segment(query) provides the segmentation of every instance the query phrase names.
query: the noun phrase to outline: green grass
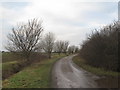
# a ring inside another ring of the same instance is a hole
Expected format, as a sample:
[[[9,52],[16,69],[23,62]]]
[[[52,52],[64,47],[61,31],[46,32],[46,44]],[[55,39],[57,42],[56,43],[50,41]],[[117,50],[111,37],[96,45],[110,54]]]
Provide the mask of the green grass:
[[[20,70],[20,65],[19,67],[20,63],[22,66],[23,59],[24,58],[22,58],[18,55],[14,54],[10,52],[5,52],[3,53],[2,54],[2,63],[0,63],[0,67],[2,68],[2,72],[3,76],[2,74],[2,79],[4,79],[10,76],[11,75],[12,75]]]
[[[13,65],[18,63],[18,61],[12,61],[10,62],[2,63],[2,69],[4,70],[9,69],[13,67]]]
[[[87,64],[83,58],[82,60],[79,56],[75,56],[73,59],[73,62],[82,68],[90,72],[100,76],[116,76],[120,75],[120,73],[111,71],[107,71],[102,68],[97,68]]]
[[[10,72],[14,71],[14,68],[17,68],[19,66],[17,64],[22,62],[22,58],[19,58],[21,57],[17,55],[10,52],[3,52],[2,55],[2,63],[0,63],[0,67],[2,67],[2,70],[4,74],[2,75],[8,74]]]
[[[51,59],[47,59],[38,63],[33,64],[30,66],[19,72],[7,79],[3,81],[3,88],[50,88],[50,84],[51,80],[50,82],[51,69],[53,65],[54,62],[61,58],[65,56],[66,55],[63,55],[59,56],[55,54]]]

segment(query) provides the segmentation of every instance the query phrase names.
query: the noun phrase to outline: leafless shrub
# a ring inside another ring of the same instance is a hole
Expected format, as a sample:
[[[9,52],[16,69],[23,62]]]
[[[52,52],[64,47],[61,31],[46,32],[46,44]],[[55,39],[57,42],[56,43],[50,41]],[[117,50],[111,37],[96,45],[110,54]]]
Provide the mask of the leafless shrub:
[[[103,28],[98,31],[96,30],[93,34],[92,33],[86,41],[85,40],[80,51],[80,55],[91,65],[98,67],[102,67],[106,69],[116,71],[120,71],[120,69],[118,67],[119,63],[118,65],[118,44],[120,40],[118,37],[118,33],[120,32],[120,21],[117,21],[110,25]]]

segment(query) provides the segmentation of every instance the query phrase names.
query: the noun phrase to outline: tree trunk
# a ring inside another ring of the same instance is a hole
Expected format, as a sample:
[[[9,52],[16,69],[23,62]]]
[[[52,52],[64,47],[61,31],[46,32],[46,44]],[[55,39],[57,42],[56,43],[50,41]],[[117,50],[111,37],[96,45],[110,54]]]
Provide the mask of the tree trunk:
[[[59,53],[59,57],[61,53],[59,51],[58,55]]]
[[[51,53],[48,53],[48,56],[50,60],[51,58]]]

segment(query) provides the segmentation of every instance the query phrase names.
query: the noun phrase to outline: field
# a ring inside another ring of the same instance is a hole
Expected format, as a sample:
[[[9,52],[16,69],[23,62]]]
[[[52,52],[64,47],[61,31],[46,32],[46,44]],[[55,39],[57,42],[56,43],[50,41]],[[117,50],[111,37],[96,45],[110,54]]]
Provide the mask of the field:
[[[50,79],[51,71],[51,69],[55,61],[56,61],[61,58],[65,56],[66,55],[61,54],[60,56],[56,54],[53,54],[51,59],[45,59],[38,62],[34,63],[29,66],[24,68],[24,69],[17,73],[13,75],[12,75],[8,78],[4,80],[3,81],[2,86],[3,84],[3,88],[48,88],[52,85],[50,85],[51,79],[50,81],[51,77]],[[9,62],[3,63],[3,67],[4,69],[7,68],[11,67],[11,64],[15,63],[13,64],[17,63],[16,61],[13,61]]]
[[[5,62],[9,63],[8,62],[16,61],[20,61],[21,59],[21,57],[19,56],[14,55],[13,53],[7,52],[3,52],[2,55],[2,63],[7,63]]]

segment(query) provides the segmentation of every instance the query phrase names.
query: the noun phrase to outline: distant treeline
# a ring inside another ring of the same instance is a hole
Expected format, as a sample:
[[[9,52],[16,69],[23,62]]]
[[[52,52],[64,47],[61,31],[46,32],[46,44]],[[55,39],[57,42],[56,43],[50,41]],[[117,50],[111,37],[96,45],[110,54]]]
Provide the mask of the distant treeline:
[[[120,21],[115,21],[115,22],[109,25],[98,30],[95,30],[92,34],[88,36],[87,40],[84,41],[82,45],[82,47],[80,51],[80,56],[84,59],[85,59],[88,64],[93,66],[103,68],[107,70],[118,71],[120,71],[119,65],[120,63],[118,61],[118,43],[120,42],[120,38],[118,38],[118,34],[120,31]]]

